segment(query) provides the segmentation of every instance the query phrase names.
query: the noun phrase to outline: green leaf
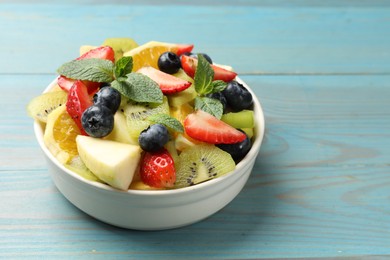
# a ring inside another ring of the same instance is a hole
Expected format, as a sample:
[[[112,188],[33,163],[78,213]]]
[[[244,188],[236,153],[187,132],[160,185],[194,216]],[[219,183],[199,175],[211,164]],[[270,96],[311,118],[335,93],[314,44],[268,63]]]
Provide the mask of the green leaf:
[[[121,80],[116,80],[111,83],[111,86],[119,91],[123,95],[129,99],[137,102],[150,103],[154,103],[161,104],[163,101],[163,94],[158,84],[145,75],[138,73],[129,73],[125,81],[121,76]]]
[[[195,109],[197,110],[199,109],[204,111],[214,116],[219,119],[222,117],[223,111],[223,107],[222,103],[218,100],[213,98],[203,97],[196,97],[195,100]]]
[[[115,78],[118,79],[128,74],[132,71],[133,64],[133,60],[131,56],[127,56],[119,59],[115,64],[114,70]]]
[[[59,74],[72,79],[93,81],[94,82],[109,82],[113,81],[113,73],[114,65],[111,61],[103,59],[89,58],[91,59],[74,60],[66,63],[61,66],[57,71]]]
[[[221,80],[216,80],[212,82],[212,93],[220,92],[224,90],[226,88],[227,84],[227,83]]]
[[[194,84],[196,92],[200,95],[205,95],[211,93],[212,93],[213,88],[211,83],[212,83],[214,76],[214,72],[212,68],[208,62],[203,56],[198,54],[198,62],[194,78]]]
[[[153,123],[162,124],[171,129],[178,132],[183,133],[184,131],[184,129],[182,125],[179,120],[166,114],[156,114],[149,116],[147,119]]]

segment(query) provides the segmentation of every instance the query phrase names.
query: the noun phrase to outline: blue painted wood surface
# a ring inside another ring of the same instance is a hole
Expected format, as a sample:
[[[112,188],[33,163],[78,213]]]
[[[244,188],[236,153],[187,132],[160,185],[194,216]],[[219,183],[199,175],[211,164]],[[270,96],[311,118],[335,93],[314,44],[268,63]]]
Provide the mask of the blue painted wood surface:
[[[299,1],[295,4],[288,1],[238,1],[216,2],[201,1],[193,5],[176,1],[161,3],[157,1],[135,2],[130,5],[118,0],[110,4],[100,1],[69,1],[65,4],[57,2],[0,1],[0,87],[1,91],[0,116],[0,258],[68,258],[114,259],[165,258],[169,259],[198,258],[326,257],[390,255],[390,5],[385,2],[331,1],[327,2]],[[232,65],[260,98],[266,117],[266,133],[262,148],[249,181],[237,198],[224,209],[204,221],[181,229],[159,232],[142,232],[120,229],[98,222],[73,207],[57,190],[48,175],[44,159],[33,136],[32,120],[26,116],[25,106],[30,99],[40,93],[55,76],[55,70],[62,63],[78,55],[78,47],[83,44],[100,44],[105,37],[131,36],[141,43],[151,40],[194,43],[197,50],[207,52],[218,62]]]

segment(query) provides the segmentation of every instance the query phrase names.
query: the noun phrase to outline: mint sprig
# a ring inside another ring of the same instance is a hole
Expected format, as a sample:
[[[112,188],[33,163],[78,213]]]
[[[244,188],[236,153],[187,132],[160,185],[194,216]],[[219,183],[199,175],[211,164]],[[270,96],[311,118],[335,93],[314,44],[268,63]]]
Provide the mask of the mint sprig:
[[[162,124],[171,129],[177,132],[183,133],[184,131],[183,125],[180,122],[180,121],[175,118],[170,116],[167,114],[156,114],[149,116],[147,119],[153,123]]]
[[[57,71],[60,74],[68,78],[80,80],[86,80],[96,82],[111,82],[114,78],[113,73],[114,65],[111,61],[102,59],[91,58],[89,59],[73,60],[62,65]]]
[[[131,73],[133,66],[133,60],[131,56],[121,57],[115,64],[114,71],[115,78],[118,79],[122,77],[124,77],[128,74]]]
[[[119,80],[116,80],[111,83],[111,87],[116,89],[124,96],[131,100],[136,102],[151,103],[156,103],[160,104],[163,103],[163,94],[158,84],[152,80],[148,77],[140,73],[131,73],[126,75],[126,77]]]
[[[202,110],[214,116],[219,119],[222,117],[223,111],[223,107],[222,103],[218,100],[213,98],[205,97],[196,97],[194,103],[196,111],[197,110]]]
[[[205,97],[209,94],[214,93],[222,91],[227,87],[227,83],[221,80],[214,80],[214,70],[206,59],[200,54],[198,54],[198,62],[194,78],[194,84],[195,90],[198,94],[198,97],[195,98],[195,109],[200,109],[220,119],[223,113],[223,105],[219,100],[207,97]]]

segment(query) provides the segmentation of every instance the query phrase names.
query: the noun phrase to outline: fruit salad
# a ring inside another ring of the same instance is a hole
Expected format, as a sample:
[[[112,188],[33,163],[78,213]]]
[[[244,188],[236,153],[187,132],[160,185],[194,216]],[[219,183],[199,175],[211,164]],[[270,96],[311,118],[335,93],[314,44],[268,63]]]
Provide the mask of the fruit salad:
[[[105,40],[101,46],[81,46],[79,57],[65,63],[57,69],[59,76],[51,89],[31,100],[27,107],[28,114],[44,126],[44,143],[56,159],[67,168],[89,180],[103,183],[120,190],[136,189],[141,190],[159,190],[183,188],[217,178],[234,170],[237,164],[244,158],[251,148],[253,139],[255,120],[252,95],[236,78],[237,74],[230,67],[214,64],[209,55],[199,52],[194,52],[194,45],[157,42],[153,41],[140,46],[131,38],[111,38]]]

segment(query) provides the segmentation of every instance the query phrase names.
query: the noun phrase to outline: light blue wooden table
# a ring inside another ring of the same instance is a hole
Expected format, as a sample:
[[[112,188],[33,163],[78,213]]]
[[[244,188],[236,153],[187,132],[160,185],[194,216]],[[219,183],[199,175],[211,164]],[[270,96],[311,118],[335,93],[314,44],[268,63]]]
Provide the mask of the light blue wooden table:
[[[177,1],[127,1],[68,1],[64,4],[57,1],[17,1],[0,1],[0,235],[0,258],[70,259],[74,258],[107,259],[259,258],[390,256],[390,1],[212,1],[198,1],[194,4]],[[266,118],[266,133],[262,148],[249,181],[237,198],[221,211],[204,221],[184,228],[159,232],[143,232],[120,229],[96,221],[73,206],[60,194],[49,177],[43,156],[33,135],[32,120],[26,116],[25,106],[32,97],[38,95],[55,76],[55,70],[63,63],[77,56],[79,46],[85,44],[98,45],[107,37],[131,37],[140,43],[155,40],[170,42],[194,43],[196,50],[208,53],[217,63],[230,64],[255,91],[262,103]]]

